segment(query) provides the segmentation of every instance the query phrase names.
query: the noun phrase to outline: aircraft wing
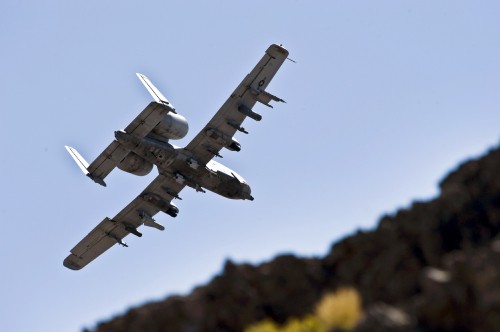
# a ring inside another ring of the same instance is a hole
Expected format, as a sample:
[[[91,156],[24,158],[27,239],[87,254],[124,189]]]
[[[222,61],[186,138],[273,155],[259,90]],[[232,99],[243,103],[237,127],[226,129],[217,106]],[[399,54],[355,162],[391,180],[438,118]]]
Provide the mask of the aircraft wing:
[[[145,75],[137,73],[138,77],[151,95],[155,100],[148,105],[125,129],[125,132],[133,135],[138,138],[143,138],[149,134],[160,122],[166,113],[171,112],[176,113],[175,109],[172,105],[151,82]],[[65,146],[75,161],[85,174],[95,182],[105,186],[104,178],[128,155],[129,151],[121,146],[115,139],[90,165],[84,159],[73,147]]]
[[[87,168],[88,173],[87,174],[91,179],[100,184],[105,186],[103,179],[126,157],[129,151],[121,146],[115,139]],[[125,129],[126,132],[139,138],[143,138],[150,133],[166,113],[173,110],[168,104],[157,102],[151,102]]]
[[[164,231],[164,227],[154,221],[152,217],[160,211],[164,211],[170,207],[170,203],[173,198],[178,198],[178,193],[186,186],[177,182],[171,178],[160,174],[150,183],[146,189],[112,219],[106,218],[102,221],[71,250],[71,254],[65,259],[63,264],[68,268],[74,270],[79,270],[117,243],[123,246],[127,246],[122,239],[131,233],[139,237],[143,235],[136,229],[140,226],[144,225],[156,228]]]
[[[184,149],[190,151],[198,162],[204,165],[215,156],[220,156],[219,151],[224,147],[239,150],[239,147],[231,146],[234,142],[232,138],[236,131],[241,131],[247,133],[241,125],[247,116],[259,122],[263,118],[252,110],[257,101],[269,107],[273,107],[268,102],[273,101],[284,102],[283,100],[265,91],[265,89],[289,54],[287,50],[281,46],[274,44],[267,49],[265,54],[253,69],[238,86],[235,90],[214,116],[195,138]]]

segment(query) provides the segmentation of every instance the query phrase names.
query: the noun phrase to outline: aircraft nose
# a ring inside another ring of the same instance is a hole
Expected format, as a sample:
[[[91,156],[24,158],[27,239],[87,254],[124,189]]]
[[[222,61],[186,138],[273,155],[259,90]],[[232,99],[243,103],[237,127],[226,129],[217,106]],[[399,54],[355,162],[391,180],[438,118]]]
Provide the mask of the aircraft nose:
[[[254,199],[254,198],[251,194],[251,189],[249,185],[245,183],[243,185],[243,198],[246,199],[253,201]]]

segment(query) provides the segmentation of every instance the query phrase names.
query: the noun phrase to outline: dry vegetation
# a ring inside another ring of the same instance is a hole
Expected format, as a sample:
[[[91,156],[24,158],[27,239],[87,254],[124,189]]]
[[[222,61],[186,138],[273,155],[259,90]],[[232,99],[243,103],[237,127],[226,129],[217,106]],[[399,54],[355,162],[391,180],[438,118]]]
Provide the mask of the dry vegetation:
[[[290,318],[285,325],[281,326],[270,320],[264,320],[245,329],[245,332],[324,332],[334,330],[340,330],[349,331],[354,327],[361,317],[361,299],[359,293],[353,288],[341,288],[335,292],[326,294],[317,305],[314,315],[308,315],[301,319],[297,318]]]

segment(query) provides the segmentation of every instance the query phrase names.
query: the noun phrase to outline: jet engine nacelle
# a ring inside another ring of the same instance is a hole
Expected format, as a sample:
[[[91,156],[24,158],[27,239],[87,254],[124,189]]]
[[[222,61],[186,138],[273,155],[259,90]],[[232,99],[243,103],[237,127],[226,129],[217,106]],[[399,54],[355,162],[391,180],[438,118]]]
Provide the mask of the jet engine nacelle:
[[[154,165],[133,152],[131,152],[116,166],[121,170],[132,174],[140,176],[144,176],[150,173]]]
[[[164,117],[160,123],[152,130],[153,134],[157,135],[163,138],[176,140],[184,138],[188,132],[188,123],[186,119],[181,115],[169,112]]]

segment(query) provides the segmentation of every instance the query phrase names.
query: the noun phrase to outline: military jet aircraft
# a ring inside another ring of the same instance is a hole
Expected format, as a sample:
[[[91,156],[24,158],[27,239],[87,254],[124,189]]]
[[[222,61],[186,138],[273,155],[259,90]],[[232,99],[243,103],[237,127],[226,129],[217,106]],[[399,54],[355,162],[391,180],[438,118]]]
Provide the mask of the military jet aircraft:
[[[257,101],[271,108],[270,101],[283,102],[283,100],[269,93],[265,89],[289,54],[287,50],[280,45],[272,44],[254,68],[245,78],[209,122],[185,148],[175,146],[168,141],[182,138],[188,133],[188,124],[185,118],[177,113],[173,106],[150,81],[147,77],[141,74],[136,74],[154,99],[124,130],[115,132],[115,140],[89,165],[73,147],[66,146],[67,150],[84,173],[96,183],[105,186],[104,178],[116,167],[131,174],[142,176],[149,174],[155,164],[159,173],[146,189],[112,219],[107,217],[101,222],[71,250],[71,254],[63,262],[64,266],[73,270],[80,270],[115,244],[127,247],[123,239],[129,234],[141,237],[138,227],[142,225],[164,230],[164,226],[160,225],[153,217],[161,211],[175,218],[180,211],[171,201],[175,199],[180,200],[179,193],[186,185],[200,192],[208,190],[231,199],[253,200],[250,187],[240,175],[213,159],[220,156],[222,147],[232,151],[241,151],[241,145],[233,136],[237,131],[249,134],[241,125],[247,117],[257,121],[261,120],[262,116],[252,110]]]

